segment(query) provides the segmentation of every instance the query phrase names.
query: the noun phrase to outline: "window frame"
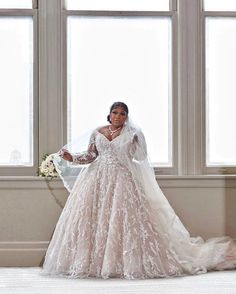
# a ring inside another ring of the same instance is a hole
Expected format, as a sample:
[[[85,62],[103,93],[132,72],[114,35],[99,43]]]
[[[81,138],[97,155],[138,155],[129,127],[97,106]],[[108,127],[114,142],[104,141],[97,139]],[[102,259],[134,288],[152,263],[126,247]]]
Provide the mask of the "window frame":
[[[169,168],[158,167],[154,169],[157,178],[175,179],[199,177],[208,178],[212,173],[213,177],[232,177],[236,172],[235,168],[229,167],[206,167],[205,162],[205,101],[204,84],[205,80],[204,65],[204,15],[229,16],[236,16],[235,12],[203,11],[203,0],[192,1],[186,0],[173,0],[172,5],[174,11],[156,12],[145,11],[144,14],[151,15],[168,15],[172,12],[172,34],[173,42],[172,57],[173,65],[172,92],[173,106],[172,110],[173,167]],[[28,176],[34,180],[43,180],[38,177],[38,167],[44,153],[54,153],[67,142],[67,100],[66,95],[67,91],[66,54],[66,22],[67,14],[76,12],[65,10],[64,0],[33,0],[33,9],[0,9],[0,15],[34,15],[34,117],[34,167],[0,166],[0,174],[4,179],[8,177],[18,179]],[[115,11],[118,15],[137,14],[142,15],[142,11],[134,12]],[[97,13],[108,14],[113,12],[100,11]]]
[[[203,102],[202,107],[202,118],[204,133],[203,131],[202,142],[202,148],[203,152],[202,156],[203,160],[202,161],[202,166],[203,174],[236,174],[236,166],[217,165],[211,166],[207,166],[206,163],[206,139],[207,131],[206,126],[207,128],[206,113],[206,52],[205,48],[206,44],[206,21],[207,17],[235,17],[236,19],[236,11],[212,11],[204,10],[204,5],[203,0],[201,0],[202,9],[201,10],[201,23],[202,45],[202,53],[201,51],[202,57],[202,98]]]
[[[33,20],[33,102],[33,145],[33,166],[24,166],[0,165],[0,172],[1,176],[32,176],[36,174],[38,170],[38,146],[39,142],[38,135],[38,110],[39,106],[38,95],[38,9],[37,0],[32,0],[32,9],[24,9],[20,8],[16,9],[12,8],[8,9],[9,8],[0,8],[0,17],[4,16],[8,17],[9,16],[32,16]]]
[[[64,131],[63,136],[64,143],[68,142],[67,141],[67,131],[69,126],[67,126],[68,121],[67,112],[67,17],[76,15],[91,16],[143,16],[148,17],[157,16],[155,17],[164,16],[169,16],[172,20],[172,120],[172,149],[173,167],[154,167],[155,175],[162,174],[178,174],[178,161],[179,163],[178,154],[179,154],[178,149],[178,41],[178,25],[177,2],[176,0],[169,0],[170,6],[170,11],[122,11],[100,10],[67,10],[63,4],[62,19],[62,48],[63,70],[62,68],[63,76],[63,93],[64,101],[63,105],[64,110],[63,117],[63,127]]]

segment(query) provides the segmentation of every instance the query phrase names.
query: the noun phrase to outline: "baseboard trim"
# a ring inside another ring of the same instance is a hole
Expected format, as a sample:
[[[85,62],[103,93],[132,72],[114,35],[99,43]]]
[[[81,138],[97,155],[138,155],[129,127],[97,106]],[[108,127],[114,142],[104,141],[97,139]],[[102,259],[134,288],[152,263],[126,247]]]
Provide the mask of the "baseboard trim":
[[[48,247],[49,243],[49,241],[0,241],[0,250],[3,249],[35,249]]]
[[[44,260],[44,257],[48,247],[49,243],[48,241],[39,241],[37,242],[0,242],[0,266],[3,267],[13,266],[16,267],[24,267],[24,266],[28,267],[41,266]]]

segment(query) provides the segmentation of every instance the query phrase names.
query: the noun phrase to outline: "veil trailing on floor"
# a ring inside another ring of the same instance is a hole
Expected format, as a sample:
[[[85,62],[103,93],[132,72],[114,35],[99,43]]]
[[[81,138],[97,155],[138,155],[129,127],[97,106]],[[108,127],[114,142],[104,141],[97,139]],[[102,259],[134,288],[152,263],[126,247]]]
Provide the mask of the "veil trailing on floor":
[[[153,225],[157,231],[165,237],[167,246],[169,247],[176,259],[181,265],[185,272],[190,274],[203,273],[210,269],[227,269],[236,267],[236,247],[230,237],[224,237],[212,238],[206,241],[199,237],[191,238],[189,233],[181,221],[172,208],[159,186],[156,180],[154,171],[149,162],[146,143],[144,135],[141,129],[128,119],[122,129],[120,135],[115,138],[117,147],[120,155],[117,159],[118,164],[124,168],[124,172],[130,173],[138,188],[147,199],[150,207],[150,216]],[[100,127],[98,127],[73,141],[68,143],[54,155],[53,161],[57,171],[68,191],[72,192],[77,180],[86,168],[95,161],[99,155],[96,149],[96,132],[99,132]],[[80,160],[72,162],[67,161],[62,158],[63,150],[68,150],[73,156],[73,158],[80,158]],[[227,254],[235,257],[227,259]],[[228,249],[232,246],[231,251]]]

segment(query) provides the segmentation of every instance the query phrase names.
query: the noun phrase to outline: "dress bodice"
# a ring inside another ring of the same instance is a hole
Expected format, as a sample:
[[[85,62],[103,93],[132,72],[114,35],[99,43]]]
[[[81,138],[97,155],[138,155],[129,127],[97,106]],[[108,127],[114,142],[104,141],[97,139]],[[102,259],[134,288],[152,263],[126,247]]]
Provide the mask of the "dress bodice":
[[[130,158],[130,160],[132,159],[132,155],[131,151],[132,145],[127,139],[125,142],[123,137],[122,139],[123,134],[120,135],[116,137],[112,140],[111,141],[101,133],[97,131],[96,133],[95,142],[98,153],[99,160],[101,160],[105,163],[111,164],[112,163],[116,163],[122,159],[122,155]],[[123,141],[121,145],[121,140]]]
[[[141,141],[137,140],[139,139],[134,140],[135,132],[131,133],[122,133],[111,141],[96,129],[91,135],[88,150],[81,153],[73,154],[73,162],[80,164],[86,164],[91,162],[96,159],[103,162],[108,164],[120,162],[124,162],[128,160],[132,160],[135,156],[136,152],[138,148],[143,150],[142,154],[143,153],[146,157],[146,144],[140,144]]]

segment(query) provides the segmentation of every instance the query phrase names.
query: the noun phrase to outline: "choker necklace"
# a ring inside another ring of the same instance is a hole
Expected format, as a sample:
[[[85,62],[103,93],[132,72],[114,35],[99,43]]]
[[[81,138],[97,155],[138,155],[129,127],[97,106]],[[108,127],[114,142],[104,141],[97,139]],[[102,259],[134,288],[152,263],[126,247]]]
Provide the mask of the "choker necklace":
[[[121,127],[118,128],[114,130],[111,130],[111,129],[110,125],[108,128],[110,132],[110,133],[112,137],[114,133],[121,129]]]

